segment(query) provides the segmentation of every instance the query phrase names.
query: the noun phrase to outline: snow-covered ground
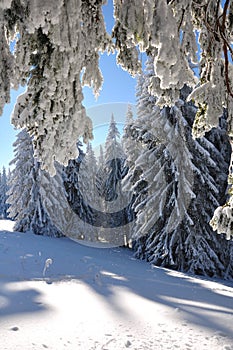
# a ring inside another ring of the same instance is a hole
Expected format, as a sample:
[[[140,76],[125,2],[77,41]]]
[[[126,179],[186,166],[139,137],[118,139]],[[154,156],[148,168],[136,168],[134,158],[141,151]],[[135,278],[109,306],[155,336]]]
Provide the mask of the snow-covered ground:
[[[74,242],[66,238],[58,239],[12,232],[12,222],[0,220],[0,350],[66,349],[79,350],[119,350],[128,348],[136,350],[177,349],[212,349],[233,350],[233,283],[199,278],[165,269],[152,267],[148,263],[134,259],[131,251],[119,248],[103,249],[87,247]]]

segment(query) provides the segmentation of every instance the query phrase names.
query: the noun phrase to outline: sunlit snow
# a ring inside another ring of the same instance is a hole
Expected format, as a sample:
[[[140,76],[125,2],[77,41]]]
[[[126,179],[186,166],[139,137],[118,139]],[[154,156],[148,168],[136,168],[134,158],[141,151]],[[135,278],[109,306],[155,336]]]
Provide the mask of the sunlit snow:
[[[66,238],[51,238],[24,233],[12,232],[12,221],[0,221],[0,328],[1,350],[37,350],[45,348],[56,350],[66,349],[79,350],[99,350],[132,349],[136,350],[163,349],[222,349],[233,350],[233,283],[199,278],[166,269],[151,267],[148,263],[134,259],[131,251],[122,248],[100,249],[80,245]]]

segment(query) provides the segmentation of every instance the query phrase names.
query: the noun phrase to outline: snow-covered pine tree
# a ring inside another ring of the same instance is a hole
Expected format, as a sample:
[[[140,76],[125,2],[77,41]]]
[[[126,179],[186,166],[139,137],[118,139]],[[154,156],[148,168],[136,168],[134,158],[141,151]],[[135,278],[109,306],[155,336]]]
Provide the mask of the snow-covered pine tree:
[[[135,126],[135,122],[133,118],[132,108],[131,105],[128,105],[126,116],[126,120],[123,132],[122,139],[122,145],[124,152],[127,156],[125,164],[126,174],[122,181],[122,186],[124,191],[128,191],[129,195],[129,202],[127,210],[127,216],[129,222],[133,221],[135,217],[133,208],[132,207],[135,199],[135,195],[132,195],[131,188],[131,182],[134,182],[135,176],[138,177],[140,170],[135,168],[135,162],[141,152],[141,147],[136,140],[135,134],[138,134]],[[134,180],[131,178],[134,177]],[[126,242],[129,243],[131,242]]]
[[[64,168],[64,181],[65,189],[67,193],[67,199],[68,201],[71,206],[75,205],[77,202],[79,190],[78,183],[78,174],[80,166],[81,163],[84,156],[84,153],[82,149],[82,144],[83,143],[79,142],[77,144],[79,155],[76,159],[70,160],[69,160],[68,164],[69,165]]]
[[[132,143],[131,136],[130,138],[132,126],[134,121],[133,117],[132,106],[130,105],[129,104],[127,108],[126,119],[122,137],[122,144],[123,150],[127,149],[128,158],[127,159],[127,163],[133,163],[135,159],[135,154],[137,154],[136,150],[138,149],[135,146],[135,142]]]
[[[7,200],[8,196],[7,197],[8,187],[8,177],[6,173],[6,168],[4,167],[3,166],[2,173],[0,173],[0,217],[3,219],[7,219],[8,215],[7,211],[9,207],[9,204],[7,204]]]
[[[155,136],[151,133],[153,120],[157,118],[159,109],[155,107],[155,97],[151,96],[148,100],[148,91],[150,83],[150,78],[153,74],[153,59],[149,57],[146,66],[146,74],[142,74],[138,76],[136,89],[137,105],[137,119],[125,126],[123,137],[123,145],[127,158],[126,164],[129,170],[126,176],[123,180],[123,187],[124,191],[133,191],[132,198],[129,208],[130,212],[127,214],[134,218],[135,218],[135,207],[146,198],[147,193],[146,188],[146,183],[141,176],[143,170],[136,163],[136,161],[145,149],[147,148],[147,144],[152,142]],[[133,244],[136,243],[134,239]],[[132,232],[134,227],[132,226]]]
[[[105,177],[106,175],[105,170],[105,166],[104,151],[102,145],[100,145],[99,151],[99,155],[97,165],[96,185],[99,196],[102,198],[102,204],[103,206],[104,196],[103,192],[104,190],[103,185],[105,182]]]
[[[209,224],[214,208],[226,199],[225,191],[227,186],[226,175],[230,154],[229,144],[226,128],[217,128],[210,132],[206,137],[199,140],[193,140],[191,135],[192,123],[197,109],[190,103],[184,102],[187,96],[188,89],[184,88],[181,93],[181,99],[176,105],[170,108],[165,108],[160,112],[148,90],[144,89],[139,103],[140,109],[139,114],[143,114],[143,104],[144,106],[144,120],[150,119],[151,125],[149,129],[138,122],[131,133],[138,143],[142,142],[142,152],[130,170],[128,175],[135,194],[135,201],[133,205],[137,216],[133,231],[134,247],[137,257],[146,259],[154,264],[195,273],[219,276],[227,278],[232,277],[233,270],[232,251],[232,243],[228,243],[223,237],[215,235]],[[144,87],[147,86],[147,77],[144,77]],[[135,176],[136,169],[140,169],[139,176]]]
[[[114,119],[114,115],[112,114],[108,132],[105,144],[105,153],[106,180],[103,186],[103,193],[106,201],[110,202],[117,199],[117,198],[121,193],[121,181],[124,176],[125,171],[124,167],[125,159],[126,158],[120,141],[120,133],[117,127],[116,123]]]
[[[97,213],[100,209],[101,203],[99,194],[97,190],[96,182],[97,170],[97,163],[95,155],[90,142],[87,146],[86,153],[80,165],[78,176],[78,184],[81,196],[86,208],[85,215],[82,220],[83,232],[84,239],[87,241],[98,241],[98,228],[96,225],[96,217]]]
[[[94,152],[90,143],[88,143],[85,156],[81,162],[78,176],[79,180],[79,187],[84,199],[86,203],[91,204],[93,207],[98,208],[99,204],[98,197],[95,195],[97,194],[96,185],[97,163],[96,158]]]
[[[221,118],[219,127],[214,128],[203,137],[195,141],[191,135],[191,129],[193,124],[194,116],[193,106],[189,104],[183,104],[182,111],[184,118],[187,123],[186,138],[189,150],[193,159],[192,158],[194,176],[193,191],[196,196],[190,204],[188,211],[193,222],[195,230],[187,222],[183,222],[182,228],[187,235],[185,246],[189,262],[189,271],[197,273],[222,276],[221,277],[232,279],[233,273],[233,241],[227,241],[224,235],[216,235],[211,227],[210,222],[216,207],[225,203],[228,196],[227,191],[228,187],[227,178],[227,168],[228,170],[231,154],[231,148],[227,132],[227,125],[225,112]]]
[[[75,160],[70,160],[68,165],[65,169],[64,185],[67,193],[67,200],[73,215],[70,211],[70,219],[72,223],[72,227],[69,227],[70,237],[76,240],[90,242],[94,242],[98,241],[98,236],[99,226],[96,222],[97,210],[100,210],[99,195],[96,186],[96,177],[97,167],[95,155],[90,144],[87,145],[86,154],[82,151],[80,142],[78,143],[79,151],[79,157]]]
[[[8,212],[11,219],[15,220],[14,230],[22,232],[31,231],[36,234],[60,237],[61,233],[51,221],[49,216],[43,205],[43,198],[42,194],[43,190],[42,186],[43,182],[48,182],[49,176],[45,171],[41,170],[39,162],[34,157],[32,139],[26,131],[27,130],[23,130],[17,135],[17,139],[14,144],[15,152],[15,157],[10,164],[15,164],[9,184],[8,198],[7,202],[10,204]]]
[[[108,237],[105,237],[107,241],[117,244],[117,240],[121,246],[126,243],[126,235],[128,235],[128,229],[123,225],[128,225],[128,214],[126,209],[129,203],[129,197],[128,193],[122,191],[122,180],[127,172],[127,168],[125,164],[126,157],[121,143],[120,134],[115,121],[113,113],[112,115],[105,143],[104,162],[103,174],[100,193],[103,198],[102,211],[107,214],[104,219],[106,227],[111,228],[107,231]],[[120,226],[125,227],[120,233]]]
[[[127,165],[129,166],[130,170],[123,181],[125,189],[130,190],[131,177],[134,178],[133,182],[135,182],[135,177],[137,178],[140,173],[140,169],[135,166],[135,162],[138,157],[141,153],[143,144],[147,142],[142,143],[138,143],[138,139],[145,134],[150,139],[151,139],[149,130],[151,129],[151,122],[152,118],[150,118],[152,111],[151,101],[153,101],[153,107],[154,105],[155,98],[151,96],[151,99],[146,98],[148,95],[148,89],[150,82],[149,80],[152,74],[153,70],[153,61],[150,57],[147,62],[146,69],[147,74],[142,74],[138,76],[137,81],[136,91],[137,103],[137,119],[133,121],[130,109],[127,112],[126,123],[123,134],[122,141],[124,151],[127,156]],[[148,106],[146,111],[146,105]],[[129,186],[128,188],[127,183]]]

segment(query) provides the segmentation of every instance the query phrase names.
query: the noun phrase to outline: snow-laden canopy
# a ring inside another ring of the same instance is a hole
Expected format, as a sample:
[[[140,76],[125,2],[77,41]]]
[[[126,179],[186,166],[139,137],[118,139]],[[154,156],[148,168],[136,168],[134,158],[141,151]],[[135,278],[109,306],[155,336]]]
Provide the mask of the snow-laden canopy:
[[[67,164],[68,159],[76,157],[77,153],[76,144],[77,138],[83,136],[86,141],[92,137],[91,120],[87,117],[83,104],[82,85],[90,85],[97,96],[101,87],[102,77],[98,63],[100,52],[114,48],[118,51],[117,62],[132,74],[137,74],[141,68],[139,56],[141,50],[154,57],[154,68],[155,74],[151,79],[150,89],[153,94],[157,96],[158,106],[171,105],[178,99],[180,89],[186,84],[194,88],[188,99],[194,99],[199,107],[193,129],[193,136],[199,137],[212,127],[217,125],[224,106],[228,108],[229,134],[233,137],[233,85],[232,80],[233,0],[207,0],[114,0],[114,9],[115,23],[111,39],[106,32],[102,10],[106,0],[1,0],[0,5],[0,110],[10,101],[10,89],[27,84],[27,91],[19,97],[12,118],[12,123],[17,127],[25,127],[34,138],[35,154],[42,163],[42,167],[54,173],[54,160]],[[195,76],[191,67],[199,61],[199,79]],[[14,37],[16,41],[14,53],[10,50],[9,43]]]
[[[85,140],[92,138],[92,126],[83,106],[82,84],[91,85],[96,95],[102,84],[102,76],[98,66],[99,52],[110,47],[110,39],[106,32],[101,7],[103,1],[61,0],[50,1],[44,0],[0,1],[1,58],[0,109],[10,100],[10,88],[16,88],[20,85],[27,85],[27,91],[18,98],[12,118],[12,123],[17,127],[26,127],[30,134],[34,136],[34,144],[35,154],[40,160],[45,168],[52,172],[54,171],[53,163],[55,159],[60,162],[66,164],[69,159],[77,156],[76,142],[79,137],[83,136]],[[17,32],[15,49],[13,54],[9,48],[9,41],[14,38]]]
[[[32,136],[34,134],[35,152],[46,168],[51,169],[54,158],[63,163],[76,154],[76,143],[77,137],[83,136],[87,139],[91,138],[91,124],[82,105],[82,84],[92,86],[95,94],[99,92],[102,82],[102,76],[98,66],[99,52],[110,49],[114,46],[106,32],[102,9],[105,0],[56,0],[52,1],[42,0],[5,0],[0,2],[1,60],[1,92],[0,99],[1,109],[10,99],[10,87],[17,88],[19,84],[27,84],[27,91],[19,97],[11,120],[16,127],[26,127]],[[194,87],[197,82],[190,64],[198,61],[198,43],[200,48],[200,79],[198,87],[194,89],[190,97],[195,99],[200,106],[194,129],[194,135],[199,136],[218,123],[218,119],[222,112],[222,106],[232,105],[232,65],[230,61],[233,24],[232,16],[233,2],[226,0],[222,9],[221,0],[158,0],[128,1],[114,0],[115,25],[113,29],[114,44],[118,52],[117,62],[134,75],[140,71],[139,51],[145,51],[154,57],[155,76],[151,79],[151,91],[158,96],[158,105],[172,104],[179,98],[179,91],[185,83]],[[9,47],[9,41],[15,37],[18,32],[14,54]],[[199,40],[197,45],[197,35]]]

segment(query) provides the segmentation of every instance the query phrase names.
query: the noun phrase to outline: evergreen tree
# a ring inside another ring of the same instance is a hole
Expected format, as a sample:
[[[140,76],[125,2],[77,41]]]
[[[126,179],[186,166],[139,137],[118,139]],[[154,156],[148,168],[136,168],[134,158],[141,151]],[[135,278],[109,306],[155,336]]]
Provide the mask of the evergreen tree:
[[[97,167],[96,184],[97,190],[99,195],[102,200],[101,202],[103,207],[104,197],[104,195],[103,190],[104,192],[103,184],[105,183],[106,179],[105,180],[106,175],[105,168],[105,164],[104,153],[102,145],[100,145],[98,162]]]
[[[126,117],[126,121],[123,132],[122,141],[122,145],[124,152],[127,156],[125,164],[126,172],[125,176],[122,181],[123,190],[129,193],[129,202],[127,210],[127,217],[129,222],[133,221],[135,218],[133,207],[133,204],[135,200],[135,195],[132,196],[131,186],[131,182],[134,182],[135,178],[133,181],[132,177],[138,176],[137,170],[135,168],[135,162],[141,152],[141,148],[138,142],[136,142],[135,133],[137,133],[135,126],[135,122],[133,116],[131,105],[128,105]],[[132,242],[126,242],[129,244]],[[127,238],[131,241],[129,237]]]
[[[126,117],[126,120],[123,132],[122,140],[122,144],[123,150],[127,150],[128,157],[127,158],[127,163],[133,163],[135,160],[135,154],[137,154],[137,150],[136,143],[132,141],[131,137],[130,137],[132,129],[133,124],[133,116],[132,109],[131,105],[128,105]]]
[[[104,167],[102,170],[102,181],[99,181],[99,191],[103,199],[102,204],[102,211],[106,214],[103,218],[103,226],[109,228],[105,233],[105,239],[110,242],[117,244],[118,241],[120,245],[126,244],[126,239],[125,235],[126,231],[126,226],[120,233],[120,227],[128,224],[128,216],[126,208],[127,208],[129,202],[128,193],[123,192],[121,183],[127,172],[127,168],[125,166],[125,161],[126,157],[121,144],[120,133],[115,122],[113,114],[112,114],[108,132],[105,143],[104,162]]]
[[[136,211],[135,208],[140,203],[147,197],[147,192],[146,187],[147,183],[143,178],[142,173],[142,169],[136,162],[142,153],[147,147],[148,143],[152,143],[155,139],[153,134],[151,133],[153,120],[157,118],[159,111],[159,109],[155,107],[155,97],[151,96],[148,99],[148,90],[150,83],[150,79],[153,74],[153,60],[149,57],[146,67],[146,74],[142,74],[138,76],[136,89],[137,105],[137,118],[133,123],[131,122],[125,126],[124,130],[123,141],[124,150],[127,157],[127,165],[129,170],[126,176],[123,180],[123,189],[126,191],[132,191],[133,193],[131,203],[130,203],[128,215],[134,219]],[[131,230],[134,231],[134,225]],[[135,244],[135,240],[133,240],[133,245]],[[145,162],[149,161],[145,158]]]
[[[99,229],[96,223],[96,211],[99,207],[98,201],[99,195],[96,188],[96,177],[97,167],[95,155],[90,144],[87,145],[86,155],[84,154],[81,148],[81,144],[79,142],[79,157],[75,160],[70,160],[68,165],[65,169],[65,175],[64,182],[66,191],[68,196],[67,199],[70,207],[72,211],[69,219],[72,223],[72,227],[69,227],[69,236],[76,240],[90,242],[90,241],[95,242],[98,240],[98,233]]]
[[[31,231],[35,234],[53,236],[61,236],[60,232],[51,221],[43,203],[43,196],[45,192],[42,187],[44,183],[48,183],[49,175],[40,168],[40,163],[36,161],[33,155],[33,148],[32,139],[24,129],[18,134],[16,142],[14,143],[15,153],[15,157],[11,163],[15,165],[9,184],[8,199],[8,203],[10,204],[9,211],[9,217],[16,221],[14,229],[21,232]]]
[[[97,163],[96,158],[94,152],[90,143],[87,146],[86,154],[81,163],[79,171],[78,178],[79,189],[85,204],[86,209],[85,216],[83,219],[84,229],[83,227],[85,240],[94,241],[98,241],[98,228],[96,225],[96,217],[97,213],[100,209],[100,203],[101,205],[99,194],[97,190],[96,182],[97,168]]]
[[[78,176],[79,182],[79,187],[82,193],[82,195],[86,203],[90,204],[94,207],[98,208],[99,204],[96,188],[97,163],[96,158],[94,152],[90,143],[88,143],[85,156],[81,162]]]
[[[79,155],[76,159],[71,160],[70,159],[68,164],[69,165],[64,168],[64,178],[65,188],[67,193],[67,197],[68,201],[71,206],[75,205],[75,203],[77,203],[79,197],[78,192],[79,194],[78,180],[78,176],[80,165],[84,156],[84,153],[82,149],[82,145],[79,141],[77,145],[78,149]]]
[[[136,213],[136,222],[132,233],[137,257],[146,259],[154,264],[194,273],[219,276],[231,279],[233,271],[232,250],[232,243],[228,243],[222,236],[216,236],[210,226],[209,222],[216,206],[226,199],[225,193],[227,184],[226,171],[229,164],[230,152],[229,142],[227,136],[226,125],[213,130],[207,136],[197,140],[192,140],[192,125],[196,110],[192,103],[184,102],[189,90],[185,87],[181,93],[181,98],[176,105],[170,108],[166,107],[161,111],[156,107],[154,101],[147,88],[148,77],[144,77],[143,92],[139,104],[139,117],[148,123],[135,123],[134,129],[131,133],[138,143],[142,143],[141,153],[134,164],[130,169],[128,177],[135,193],[135,199],[133,206]]]
[[[6,170],[3,166],[2,173],[0,173],[0,217],[3,219],[7,219],[8,216],[7,211],[9,207],[9,204],[8,206],[7,201],[8,195],[7,197],[8,185],[8,177],[6,174]]]
[[[104,188],[103,191],[105,200],[110,202],[117,199],[117,198],[121,193],[121,181],[125,174],[124,164],[125,162],[125,155],[122,146],[120,142],[120,134],[115,121],[112,113],[111,121],[108,132],[105,144],[105,160],[106,174],[107,174],[105,183],[103,184]]]

